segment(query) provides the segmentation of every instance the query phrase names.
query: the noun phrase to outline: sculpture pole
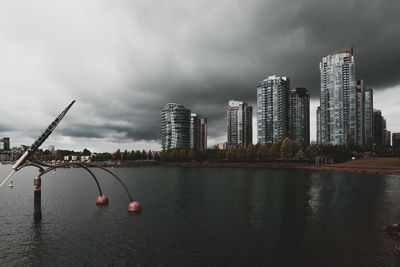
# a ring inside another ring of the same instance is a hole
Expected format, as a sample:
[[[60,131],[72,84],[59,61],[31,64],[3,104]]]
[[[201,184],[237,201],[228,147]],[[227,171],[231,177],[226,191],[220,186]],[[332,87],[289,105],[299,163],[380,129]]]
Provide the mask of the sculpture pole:
[[[99,190],[99,196],[96,201],[96,204],[101,205],[107,205],[109,202],[107,197],[103,195],[99,182],[93,173],[87,167],[96,167],[102,169],[112,175],[123,187],[128,195],[130,202],[128,206],[128,211],[133,212],[137,212],[141,211],[141,207],[139,203],[134,201],[127,187],[119,177],[111,171],[99,165],[91,163],[72,163],[50,164],[37,160],[33,154],[50,135],[75,102],[74,99],[64,110],[46,129],[25,152],[16,162],[12,167],[13,171],[6,177],[0,185],[1,188],[13,174],[23,168],[29,166],[34,166],[38,168],[40,173],[34,180],[34,211],[33,215],[35,220],[40,220],[42,216],[41,207],[41,176],[46,173],[57,168],[65,167],[75,165],[83,168],[88,171],[95,181]],[[45,170],[41,167],[49,167]]]
[[[41,179],[39,176],[34,179],[34,209],[33,216],[35,220],[41,220],[42,216],[41,207]]]

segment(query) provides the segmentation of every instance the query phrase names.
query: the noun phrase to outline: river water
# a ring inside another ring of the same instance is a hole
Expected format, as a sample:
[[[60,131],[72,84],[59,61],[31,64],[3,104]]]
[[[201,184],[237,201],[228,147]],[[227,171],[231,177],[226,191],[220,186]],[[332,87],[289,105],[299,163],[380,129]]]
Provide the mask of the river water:
[[[125,181],[135,200],[142,204],[143,210],[139,215],[127,211],[129,199],[121,186],[109,175],[99,170],[91,169],[98,176],[105,195],[111,200],[109,206],[101,208],[94,205],[98,194],[96,185],[87,172],[79,168],[59,169],[56,174],[48,173],[42,177],[42,221],[33,221],[33,179],[38,171],[33,168],[24,168],[13,177],[14,185],[12,189],[7,186],[0,189],[0,266],[219,266],[400,266],[400,257],[391,252],[395,244],[400,244],[400,237],[385,235],[379,230],[392,223],[400,221],[400,176],[359,174],[310,170],[231,168],[185,168],[139,167],[110,169]],[[11,169],[11,165],[1,165],[0,176],[5,177]]]

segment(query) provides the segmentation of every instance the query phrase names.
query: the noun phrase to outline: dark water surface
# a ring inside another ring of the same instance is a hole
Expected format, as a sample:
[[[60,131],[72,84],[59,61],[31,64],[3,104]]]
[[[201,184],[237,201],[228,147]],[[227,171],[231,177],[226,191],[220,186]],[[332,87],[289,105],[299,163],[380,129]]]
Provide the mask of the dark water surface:
[[[142,167],[112,169],[126,182],[136,200],[140,202],[145,210],[140,214],[127,213],[129,199],[118,183],[110,176],[98,170],[92,169],[98,176],[105,195],[110,198],[110,206],[98,209],[95,204],[98,193],[94,182],[84,170],[75,168],[58,170],[56,174],[46,174],[42,179],[42,205],[43,219],[39,222],[33,221],[33,179],[37,171],[33,168],[26,168],[13,177],[14,188],[0,188],[0,266],[58,266],[275,266],[400,266],[400,257],[391,253],[394,245],[400,243],[400,237],[391,237],[379,231],[389,224],[400,221],[400,176],[302,170],[227,168],[179,168]],[[0,167],[0,176],[4,178],[11,168],[9,164]]]

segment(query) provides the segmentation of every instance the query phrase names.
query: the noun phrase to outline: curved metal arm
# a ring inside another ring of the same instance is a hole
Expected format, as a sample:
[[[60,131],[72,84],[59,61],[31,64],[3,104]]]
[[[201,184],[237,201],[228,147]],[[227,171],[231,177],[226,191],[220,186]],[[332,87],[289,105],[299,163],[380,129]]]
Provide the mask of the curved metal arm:
[[[24,167],[29,166],[34,166],[40,168],[40,172],[44,172],[44,170],[40,165],[48,167],[63,167],[58,165],[60,165],[61,164],[54,165],[48,164],[44,162],[41,162],[32,154],[29,162],[26,163],[18,169],[16,170],[19,170]],[[83,168],[87,171],[89,172],[93,179],[94,179],[99,191],[99,195],[101,196],[103,195],[102,192],[100,185],[96,177],[93,173],[92,171],[91,171],[86,167],[81,164],[76,164],[79,166]]]
[[[130,202],[133,202],[134,201],[132,196],[129,191],[127,187],[119,177],[115,174],[109,170],[99,165],[91,163],[84,162],[78,163],[73,162],[69,163],[70,162],[66,163],[63,163],[55,165],[43,164],[45,166],[51,166],[38,175],[38,177],[40,177],[45,174],[55,169],[62,167],[71,166],[75,165],[82,166],[96,167],[101,169],[107,172],[113,176],[122,186],[126,192],[130,200]]]

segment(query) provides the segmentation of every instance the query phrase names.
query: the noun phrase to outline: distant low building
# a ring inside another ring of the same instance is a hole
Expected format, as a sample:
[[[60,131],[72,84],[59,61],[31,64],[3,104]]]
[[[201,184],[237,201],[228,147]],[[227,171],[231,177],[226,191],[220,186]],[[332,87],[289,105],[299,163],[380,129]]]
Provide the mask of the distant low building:
[[[0,139],[0,151],[10,151],[10,138],[8,137],[4,137]]]
[[[223,143],[219,143],[214,146],[214,149],[225,150],[227,147],[227,143],[225,142]]]

